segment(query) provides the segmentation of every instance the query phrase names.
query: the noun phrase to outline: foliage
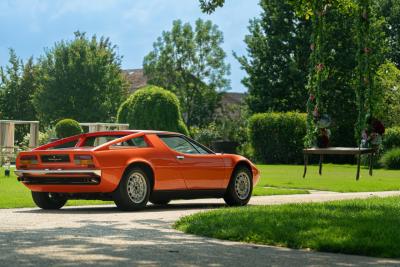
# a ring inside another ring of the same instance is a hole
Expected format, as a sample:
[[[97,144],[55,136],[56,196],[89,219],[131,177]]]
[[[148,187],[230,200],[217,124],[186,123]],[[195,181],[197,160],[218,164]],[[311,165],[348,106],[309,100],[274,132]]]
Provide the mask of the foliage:
[[[385,19],[384,28],[385,34],[387,38],[387,46],[389,50],[387,55],[387,59],[394,63],[399,69],[400,65],[400,50],[398,49],[400,46],[400,19],[399,21],[400,13],[400,1],[388,0],[373,0],[373,6],[377,13],[378,13]]]
[[[145,75],[149,78],[147,83],[162,87],[175,93],[180,101],[185,122],[189,127],[196,126],[202,127],[210,123],[213,119],[213,115],[220,99],[219,93],[229,88],[229,82],[226,77],[229,73],[229,65],[225,64],[224,60],[226,55],[221,46],[223,39],[222,32],[210,21],[203,21],[199,18],[195,24],[194,30],[188,22],[184,24],[179,20],[173,22],[173,26],[171,31],[164,31],[154,44],[154,49],[144,59],[143,66]]]
[[[200,128],[196,127],[192,127],[190,130],[191,135],[196,141],[209,147],[211,147],[213,142],[220,139],[221,135],[217,128],[217,126],[215,122],[213,122],[208,125],[204,127]]]
[[[380,160],[383,166],[388,169],[400,169],[400,148],[395,148],[385,152],[385,153]]]
[[[63,41],[56,43],[52,49],[46,50],[46,54],[39,59],[39,88],[34,97],[34,103],[41,119],[46,125],[66,117],[72,117],[80,121],[87,122],[94,122],[101,121],[110,122],[114,121],[116,112],[120,104],[126,95],[126,82],[122,76],[120,67],[121,61],[121,57],[117,54],[116,46],[112,45],[108,38],[94,36],[88,39],[84,33],[76,32],[75,37],[72,41]]]
[[[187,233],[228,240],[282,246],[299,249],[310,249],[318,251],[363,255],[379,257],[396,258],[400,257],[400,231],[398,224],[400,213],[399,196],[382,198],[370,198],[362,200],[350,200],[321,203],[312,203],[258,206],[252,206],[244,208],[224,208],[198,213],[184,217],[175,223],[174,227]]]
[[[247,56],[236,56],[248,76],[241,80],[248,90],[247,102],[251,113],[265,112],[270,111],[291,111],[298,110],[305,111],[305,102],[307,91],[304,89],[307,78],[309,48],[310,23],[306,20],[297,18],[294,13],[293,9],[288,0],[264,0],[260,2],[262,10],[261,17],[251,20],[248,28],[250,33],[245,37],[245,42],[247,46]]]
[[[138,90],[127,99],[119,108],[117,118],[119,123],[129,123],[130,129],[142,129],[163,130],[183,133],[184,134],[188,134],[187,128],[183,121],[180,110],[179,100],[177,98],[173,93],[162,88],[154,86],[147,86]]]
[[[224,5],[225,1],[226,0],[199,0],[200,4],[200,5],[202,12],[209,14],[213,13],[218,7],[222,7]]]
[[[382,94],[382,97],[377,100],[377,107],[375,111],[377,117],[382,119],[383,123],[388,127],[400,125],[400,70],[391,62],[387,61],[378,68],[375,78],[375,82],[376,90]]]
[[[46,144],[52,141],[51,140],[51,139],[56,137],[57,136],[54,128],[45,128],[45,131],[41,131],[39,132],[38,143],[39,146]],[[24,136],[23,140],[20,144],[20,148],[23,150],[27,150],[29,149],[30,133],[28,133]]]
[[[76,120],[70,119],[62,119],[55,125],[55,129],[56,135],[58,138],[64,138],[75,135],[80,134],[83,132],[82,128]]]
[[[286,113],[262,113],[253,115],[250,119],[249,123],[250,141],[254,149],[255,158],[261,162],[266,163],[298,163],[302,162],[302,157],[303,139],[306,129],[306,116],[303,114],[292,112]]]
[[[10,49],[9,54],[9,65],[0,69],[0,119],[11,120],[36,120],[36,112],[32,102],[32,97],[36,89],[36,77],[37,69],[34,64],[32,58],[29,58],[27,62],[25,63],[18,57],[13,49]],[[29,131],[29,126],[22,125],[17,127],[16,128],[16,134],[15,138],[17,143],[21,142],[26,131]]]
[[[383,146],[384,152],[393,148],[400,148],[400,127],[392,127],[394,128],[390,128],[386,129],[385,135],[383,139]]]
[[[9,65],[5,67],[5,70],[1,69],[0,76],[1,80],[0,89],[1,94],[0,103],[0,111],[2,119],[25,120],[35,120],[35,110],[31,102],[33,94],[35,90],[35,78],[36,70],[33,63],[33,59],[29,58],[25,64],[18,58],[14,50],[10,49],[9,54]]]

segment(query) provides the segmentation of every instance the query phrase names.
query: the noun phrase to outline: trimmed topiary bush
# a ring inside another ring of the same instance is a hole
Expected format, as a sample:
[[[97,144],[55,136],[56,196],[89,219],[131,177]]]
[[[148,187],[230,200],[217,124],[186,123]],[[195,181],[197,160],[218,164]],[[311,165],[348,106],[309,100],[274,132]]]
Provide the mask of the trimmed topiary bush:
[[[56,134],[58,138],[64,138],[75,135],[80,134],[83,132],[82,128],[77,121],[76,121],[72,119],[62,119],[64,120],[60,120],[55,126],[55,128]]]
[[[387,169],[400,169],[400,148],[396,148],[388,151],[383,155],[380,161],[383,166]]]
[[[383,137],[383,148],[386,152],[387,151],[393,148],[400,148],[400,127],[394,127],[386,129],[385,133]]]
[[[256,160],[265,163],[275,163],[294,164],[301,163],[303,159],[302,155],[303,143],[303,139],[306,133],[306,114],[291,112],[286,113],[262,113],[253,115],[250,119],[249,124],[249,131],[251,144],[254,149],[254,156]]]
[[[127,99],[120,107],[118,111],[117,118],[118,122],[123,123],[129,123],[130,129],[140,129],[145,130],[149,129],[170,131],[182,133],[186,135],[188,134],[188,130],[181,116],[179,101],[175,94],[162,88],[154,86],[147,86],[138,90]]]

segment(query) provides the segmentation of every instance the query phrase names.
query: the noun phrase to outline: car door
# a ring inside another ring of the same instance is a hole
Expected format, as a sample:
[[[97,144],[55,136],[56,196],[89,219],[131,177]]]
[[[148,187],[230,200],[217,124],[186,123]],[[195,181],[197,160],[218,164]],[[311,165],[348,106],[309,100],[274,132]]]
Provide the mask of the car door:
[[[183,176],[187,187],[192,190],[199,189],[222,189],[224,186],[224,180],[227,174],[226,172],[225,163],[222,155],[213,153],[207,150],[199,145],[180,135],[161,135],[160,138],[170,149],[174,154],[178,162],[179,169],[181,170]]]

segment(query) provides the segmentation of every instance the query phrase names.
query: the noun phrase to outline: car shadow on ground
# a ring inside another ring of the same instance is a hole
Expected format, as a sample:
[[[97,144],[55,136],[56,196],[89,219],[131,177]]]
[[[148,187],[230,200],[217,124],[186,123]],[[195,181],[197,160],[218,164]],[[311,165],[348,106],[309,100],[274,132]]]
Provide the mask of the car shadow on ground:
[[[81,206],[65,207],[59,210],[43,210],[38,208],[28,209],[23,209],[13,211],[19,213],[52,213],[56,214],[58,213],[65,214],[80,214],[89,213],[93,214],[110,213],[114,213],[119,212],[124,213],[124,211],[120,211],[115,205],[109,204],[111,205],[91,206]],[[172,204],[174,203],[166,205],[147,205],[144,209],[136,211],[130,211],[135,213],[144,212],[142,213],[151,212],[179,211],[182,210],[197,210],[214,209],[218,208],[227,207],[227,204],[215,203],[202,203]]]
[[[123,221],[111,216],[93,218],[86,216],[82,220],[74,217],[70,224],[65,222],[72,217],[60,215],[59,221],[62,226],[56,227],[47,225],[46,219],[41,222],[36,221],[32,227],[23,229],[4,230],[0,229],[0,266],[20,266],[24,265],[37,266],[70,266],[74,265],[83,266],[272,266],[302,266],[306,265],[319,266],[368,266],[397,265],[400,263],[387,260],[355,256],[345,257],[339,254],[321,253],[315,253],[307,251],[255,245],[232,242],[224,242],[213,239],[184,234],[171,228],[170,224],[158,219],[137,219],[133,220],[125,216]],[[20,215],[27,219],[30,214]],[[58,219],[47,215],[47,218]]]

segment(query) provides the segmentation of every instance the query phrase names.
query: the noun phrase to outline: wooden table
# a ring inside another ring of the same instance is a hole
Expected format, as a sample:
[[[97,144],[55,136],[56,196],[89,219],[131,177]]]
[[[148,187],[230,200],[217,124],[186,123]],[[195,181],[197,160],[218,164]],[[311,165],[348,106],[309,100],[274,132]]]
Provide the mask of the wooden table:
[[[373,157],[377,150],[373,148],[369,148],[347,147],[331,147],[327,148],[313,148],[303,149],[304,159],[304,171],[303,178],[305,178],[307,171],[308,155],[320,155],[319,164],[319,174],[322,175],[322,164],[324,155],[355,155],[357,158],[357,167],[356,180],[359,180],[360,172],[360,161],[361,155],[365,154],[369,154],[369,175],[372,175],[373,171]]]

